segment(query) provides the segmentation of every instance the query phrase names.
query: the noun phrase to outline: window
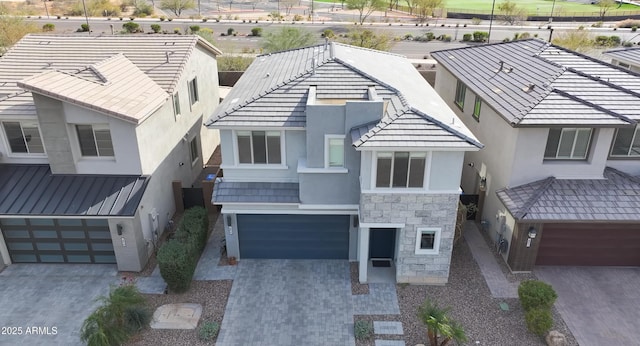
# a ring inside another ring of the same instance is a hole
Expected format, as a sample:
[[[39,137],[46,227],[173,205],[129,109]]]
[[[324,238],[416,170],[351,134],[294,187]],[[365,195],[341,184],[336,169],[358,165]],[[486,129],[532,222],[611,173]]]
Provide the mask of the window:
[[[477,120],[475,121],[479,121],[481,109],[482,101],[477,95],[475,98],[475,100],[473,112],[473,117]]]
[[[189,94],[189,96],[191,105],[192,105],[199,101],[199,98],[197,86],[197,79],[195,78],[188,82]]]
[[[562,129],[550,129],[546,146],[544,157],[546,159],[570,159],[581,160],[586,159],[591,137],[592,129],[586,128],[564,128]]]
[[[330,168],[333,167],[344,167],[344,136],[338,135],[329,135],[325,137],[326,146],[325,147],[326,167]]]
[[[44,148],[38,126],[37,122],[21,121],[8,121],[2,123],[10,148],[12,153],[17,154],[44,154]]]
[[[438,254],[439,252],[440,237],[441,231],[439,228],[417,228],[415,254]]]
[[[618,62],[618,66],[622,67],[623,68],[628,69],[630,70],[631,68],[629,64],[621,62]]]
[[[239,163],[244,164],[281,164],[281,155],[280,132],[276,131],[237,131],[238,155]]]
[[[190,142],[189,146],[190,150],[190,156],[192,164],[193,165],[197,162],[199,158],[199,154],[197,137],[194,137]]]
[[[636,127],[635,129],[619,128],[616,132],[611,150],[610,156],[615,157],[640,157],[640,127]]]
[[[179,95],[177,91],[173,97],[174,115],[178,116],[179,115],[181,114],[180,105]]]
[[[82,156],[90,156],[105,157],[114,156],[114,152],[110,132],[108,125],[76,125],[76,127],[78,138]]]
[[[377,166],[376,187],[381,188],[395,187],[406,188],[423,188],[426,159],[426,153],[394,152],[396,153],[379,153],[377,157]]]
[[[459,80],[457,81],[455,99],[455,104],[460,107],[460,109],[464,110],[464,102],[466,90],[466,85]]]

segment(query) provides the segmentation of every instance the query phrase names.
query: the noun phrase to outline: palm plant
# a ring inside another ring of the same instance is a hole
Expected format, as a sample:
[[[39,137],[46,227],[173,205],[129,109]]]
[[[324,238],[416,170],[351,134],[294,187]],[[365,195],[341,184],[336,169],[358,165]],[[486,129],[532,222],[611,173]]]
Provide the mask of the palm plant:
[[[446,346],[453,340],[459,343],[467,341],[466,335],[461,325],[447,316],[450,309],[448,308],[441,308],[427,299],[420,307],[418,311],[418,316],[423,323],[427,326],[427,334],[430,346]]]

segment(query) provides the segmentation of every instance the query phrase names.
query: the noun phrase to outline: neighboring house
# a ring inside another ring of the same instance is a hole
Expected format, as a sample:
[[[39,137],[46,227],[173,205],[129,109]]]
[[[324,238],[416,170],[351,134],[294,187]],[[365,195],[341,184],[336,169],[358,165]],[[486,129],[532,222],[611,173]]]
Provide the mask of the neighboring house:
[[[347,259],[359,262],[360,282],[366,282],[371,258],[394,264],[397,282],[430,283],[447,283],[460,188],[459,188],[464,152],[478,150],[482,146],[406,59],[401,56],[334,43],[327,44],[258,56],[209,120],[207,127],[220,129],[223,177],[214,188],[213,203],[222,205],[228,254],[240,258]]]
[[[463,191],[487,195],[481,208],[484,225],[497,240],[500,233],[509,244],[504,256],[512,271],[530,271],[534,265],[621,265],[640,266],[640,178],[640,134],[636,126],[640,116],[640,74],[538,40],[534,39],[442,51],[431,54],[438,62],[436,89],[470,129],[486,146],[482,151],[466,154],[462,182]]]
[[[640,73],[640,47],[635,47],[633,48],[626,48],[618,49],[607,51],[603,54],[608,57],[612,59],[611,63],[637,73]]]
[[[216,57],[220,51],[197,36],[157,35],[79,36],[27,35],[0,59],[0,256],[4,263],[40,262],[45,263],[117,263],[119,270],[136,271],[143,269],[156,242],[175,210],[172,180],[189,186],[202,170],[203,158],[209,157],[219,141],[219,134],[203,127],[203,114],[209,115],[219,101]]]

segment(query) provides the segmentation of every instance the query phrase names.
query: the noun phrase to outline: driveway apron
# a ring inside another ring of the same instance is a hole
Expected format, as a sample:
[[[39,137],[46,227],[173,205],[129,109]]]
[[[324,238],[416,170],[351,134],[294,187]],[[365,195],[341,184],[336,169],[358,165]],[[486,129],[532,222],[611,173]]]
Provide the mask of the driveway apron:
[[[216,345],[222,346],[245,345],[354,345],[349,263],[345,261],[335,260],[245,260],[240,261]]]
[[[556,305],[564,320],[581,346],[620,345],[638,345],[640,341],[640,330],[638,326],[640,318],[640,268],[604,267],[566,267],[544,266],[536,268],[534,272],[538,278],[552,285],[558,294]]]

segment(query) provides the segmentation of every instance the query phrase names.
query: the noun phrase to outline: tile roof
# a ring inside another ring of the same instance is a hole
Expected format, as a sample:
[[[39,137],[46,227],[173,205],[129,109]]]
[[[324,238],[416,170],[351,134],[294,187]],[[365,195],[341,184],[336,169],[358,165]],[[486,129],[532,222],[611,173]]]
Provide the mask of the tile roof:
[[[189,59],[196,46],[214,54],[221,54],[219,50],[197,36],[187,35],[104,35],[97,36],[79,35],[57,35],[29,34],[19,41],[0,58],[0,114],[7,117],[18,118],[27,116],[36,117],[35,107],[30,93],[18,87],[17,82],[31,76],[50,70],[76,75],[89,80],[99,81],[99,77],[91,70],[90,66],[121,53],[152,80],[169,94],[173,93]]]
[[[165,103],[169,95],[121,53],[90,66],[90,70],[97,80],[89,79],[82,75],[74,75],[51,70],[29,77],[17,83],[23,89],[101,112],[136,124],[143,121]]]
[[[510,42],[439,51],[431,54],[438,62],[463,82],[513,126],[620,126],[634,124],[640,120],[640,75],[575,52],[558,47],[537,39]]]
[[[442,132],[449,134],[436,138],[415,137],[412,143],[415,147],[432,147],[437,139],[448,138],[439,146],[446,146],[455,142],[454,146],[472,150],[482,147],[472,134],[457,118],[455,114],[420,75],[406,58],[396,55],[332,42],[325,44],[259,56],[243,75],[230,93],[215,111],[207,122],[207,126],[218,128],[227,127],[304,127],[306,123],[305,111],[310,87],[315,86],[317,99],[365,100],[369,97],[369,88],[373,87],[378,98],[388,101],[387,114],[397,124],[409,122],[424,123],[424,127],[440,127]],[[378,130],[364,136],[356,146],[361,147],[378,133],[383,133]],[[380,136],[378,142],[387,141],[391,145],[400,143],[391,136]],[[407,126],[395,127],[396,135],[401,135]],[[407,117],[406,122],[398,118]]]
[[[498,190],[496,194],[506,207],[516,219],[523,220],[550,221],[640,221],[640,215],[637,211],[640,207],[640,178],[632,176],[607,166],[604,172],[604,179],[558,179],[551,177],[520,186]]]
[[[34,165],[0,164],[0,215],[77,216],[134,216],[147,185],[148,177],[140,176],[112,175],[52,175],[49,165]]]
[[[605,55],[618,60],[640,66],[640,47],[634,47],[632,48],[627,48],[617,49],[611,50],[604,52]]]
[[[300,203],[299,196],[299,183],[280,183],[258,182],[229,182],[221,181],[215,183],[212,199],[213,204],[229,203]]]

